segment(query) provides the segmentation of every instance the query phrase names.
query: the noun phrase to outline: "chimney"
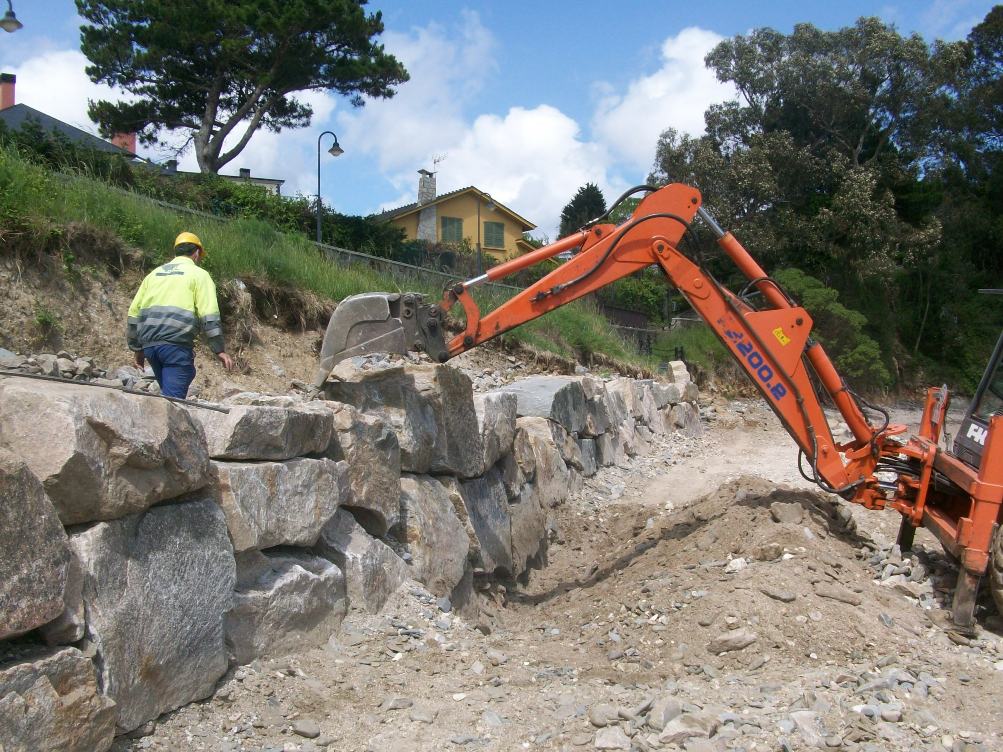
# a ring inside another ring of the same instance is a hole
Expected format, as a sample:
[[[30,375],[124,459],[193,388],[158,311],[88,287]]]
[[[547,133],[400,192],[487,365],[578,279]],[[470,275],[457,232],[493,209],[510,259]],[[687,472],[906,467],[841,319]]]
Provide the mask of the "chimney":
[[[109,141],[114,145],[132,154],[136,154],[137,142],[137,135],[134,131],[130,133],[115,133]]]
[[[239,168],[239,177],[245,180],[249,180],[251,176],[251,170],[248,168]]]
[[[418,188],[418,205],[427,203],[436,197],[436,186],[435,173],[420,168],[418,172],[420,176]]]
[[[12,74],[2,73],[0,76],[0,111],[13,106],[16,103],[15,98],[15,92],[16,76]]]
[[[178,160],[174,159],[171,159],[166,161],[164,168],[164,173],[170,175],[176,174],[178,166]]]

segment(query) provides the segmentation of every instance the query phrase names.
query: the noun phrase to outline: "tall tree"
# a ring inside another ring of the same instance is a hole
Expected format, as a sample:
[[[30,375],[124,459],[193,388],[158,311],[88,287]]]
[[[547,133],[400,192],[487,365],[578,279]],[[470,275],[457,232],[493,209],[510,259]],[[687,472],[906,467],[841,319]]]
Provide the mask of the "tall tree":
[[[89,114],[106,136],[119,132],[138,132],[144,143],[156,142],[160,130],[179,131],[188,135],[185,145],[193,144],[201,171],[215,173],[238,155],[260,127],[274,131],[309,125],[313,110],[292,95],[308,90],[332,90],[348,97],[354,106],[363,105],[363,96],[389,98],[395,93],[394,86],[409,80],[405,67],[374,40],[383,32],[381,13],[365,14],[366,0],[75,0],[85,24],[81,28],[82,50],[92,64],[86,70],[92,80],[123,89],[138,98],[129,103],[90,102]]]
[[[575,195],[562,211],[559,232],[559,237],[564,237],[580,229],[585,223],[602,215],[606,212],[606,202],[601,190],[594,183],[588,183],[579,189]]]

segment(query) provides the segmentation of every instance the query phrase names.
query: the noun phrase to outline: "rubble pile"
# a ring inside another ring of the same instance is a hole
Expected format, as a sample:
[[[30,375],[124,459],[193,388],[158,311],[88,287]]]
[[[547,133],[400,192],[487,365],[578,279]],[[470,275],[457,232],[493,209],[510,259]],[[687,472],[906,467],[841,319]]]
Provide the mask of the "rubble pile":
[[[96,366],[93,358],[86,356],[78,356],[64,350],[54,353],[18,354],[0,347],[0,370],[28,375],[39,375],[95,383],[107,386],[119,386],[159,394],[159,387],[150,368],[141,369],[130,366],[116,368],[113,372]]]

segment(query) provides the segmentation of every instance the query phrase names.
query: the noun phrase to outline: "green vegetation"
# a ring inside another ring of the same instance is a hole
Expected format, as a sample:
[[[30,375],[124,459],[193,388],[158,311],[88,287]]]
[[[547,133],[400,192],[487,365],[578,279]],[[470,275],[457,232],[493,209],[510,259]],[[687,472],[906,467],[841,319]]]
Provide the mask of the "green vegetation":
[[[85,23],[81,28],[81,50],[91,63],[86,70],[93,82],[106,84],[134,95],[129,102],[92,101],[88,113],[106,136],[137,131],[145,142],[154,142],[162,129],[190,137],[201,172],[214,173],[236,157],[260,127],[276,131],[310,125],[312,107],[295,98],[296,93],[315,90],[336,92],[347,97],[353,106],[363,106],[363,96],[389,98],[395,94],[395,86],[408,80],[408,72],[376,39],[383,31],[381,13],[365,14],[365,0],[309,0],[200,2],[195,0],[76,0],[77,9]]]
[[[35,322],[44,336],[58,329],[59,325],[58,316],[41,303],[35,306]]]
[[[562,211],[558,237],[562,238],[579,230],[587,223],[605,214],[607,209],[605,198],[598,186],[592,183],[587,183],[577,191],[575,195]]]
[[[685,354],[685,360],[691,368],[695,367],[696,375],[701,373],[724,375],[739,380],[746,380],[744,373],[726,348],[718,339],[711,329],[701,324],[678,326],[659,335],[653,344],[652,349],[653,356],[660,363],[678,359],[677,353]]]
[[[351,294],[377,290],[422,292],[436,300],[441,295],[441,286],[424,276],[412,278],[393,276],[360,264],[344,266],[327,259],[303,235],[283,232],[259,218],[238,218],[226,221],[167,210],[142,196],[113,189],[97,179],[59,174],[24,159],[10,146],[0,146],[0,233],[7,237],[33,235],[46,252],[54,255],[57,263],[75,268],[80,258],[66,248],[63,227],[80,224],[99,229],[90,245],[95,252],[107,254],[104,260],[115,274],[122,273],[119,244],[124,243],[139,252],[135,264],[146,270],[166,260],[176,234],[183,229],[197,233],[207,248],[206,267],[225,291],[227,281],[240,279],[253,289],[262,287],[272,299],[287,297],[290,305],[302,304],[306,293],[335,302]],[[595,354],[640,365],[652,365],[615,334],[593,307],[579,302],[553,312],[539,320],[505,335],[508,342],[526,344],[564,356],[588,359]],[[486,291],[477,297],[485,311],[505,300],[509,293]],[[289,320],[315,324],[322,314],[302,315],[286,310]],[[41,328],[58,325],[41,308],[36,317]],[[17,253],[24,243],[6,242],[0,245],[0,253]]]
[[[214,174],[162,174],[157,167],[130,164],[118,155],[87,148],[44,130],[35,122],[29,121],[19,129],[12,131],[0,124],[0,144],[18,153],[22,159],[62,172],[96,178],[116,187],[220,217],[251,217],[263,220],[284,231],[300,233],[309,238],[315,238],[316,205],[313,199],[302,196],[288,198],[274,195],[252,184],[229,180]],[[406,253],[403,230],[374,218],[342,215],[325,206],[322,210],[322,239],[329,244],[383,257],[401,259]]]
[[[1000,96],[1003,77],[1003,5],[997,5],[963,42],[927,44],[919,35],[905,37],[876,18],[861,18],[853,26],[829,32],[801,23],[788,35],[766,27],[721,42],[705,59],[720,80],[735,85],[739,99],[711,107],[705,114],[707,134],[696,139],[668,130],[660,137],[651,184],[693,179],[720,225],[734,232],[768,272],[785,278],[819,324],[819,335],[852,385],[858,388],[911,387],[944,381],[961,390],[974,390],[1003,324],[1003,305],[976,293],[979,288],[996,287],[1003,276],[1003,237],[999,208],[1003,203],[1003,110]],[[724,283],[741,284],[728,261],[719,256],[706,259],[707,268]]]

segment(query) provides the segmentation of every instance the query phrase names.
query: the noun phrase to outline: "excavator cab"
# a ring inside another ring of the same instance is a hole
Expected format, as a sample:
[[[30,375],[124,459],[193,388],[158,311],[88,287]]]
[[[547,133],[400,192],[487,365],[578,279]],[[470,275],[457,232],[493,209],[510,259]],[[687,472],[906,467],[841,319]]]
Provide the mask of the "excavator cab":
[[[978,470],[982,462],[983,451],[988,434],[990,421],[993,416],[1003,415],[1003,333],[1001,335],[988,366],[955,439],[953,449],[953,454],[974,469]]]
[[[953,454],[973,469],[978,470],[982,463],[983,452],[988,434],[991,417],[1003,415],[1003,334],[1001,334],[982,379],[961,425],[953,446]],[[1003,289],[983,289],[979,292],[985,294],[1003,295]]]

